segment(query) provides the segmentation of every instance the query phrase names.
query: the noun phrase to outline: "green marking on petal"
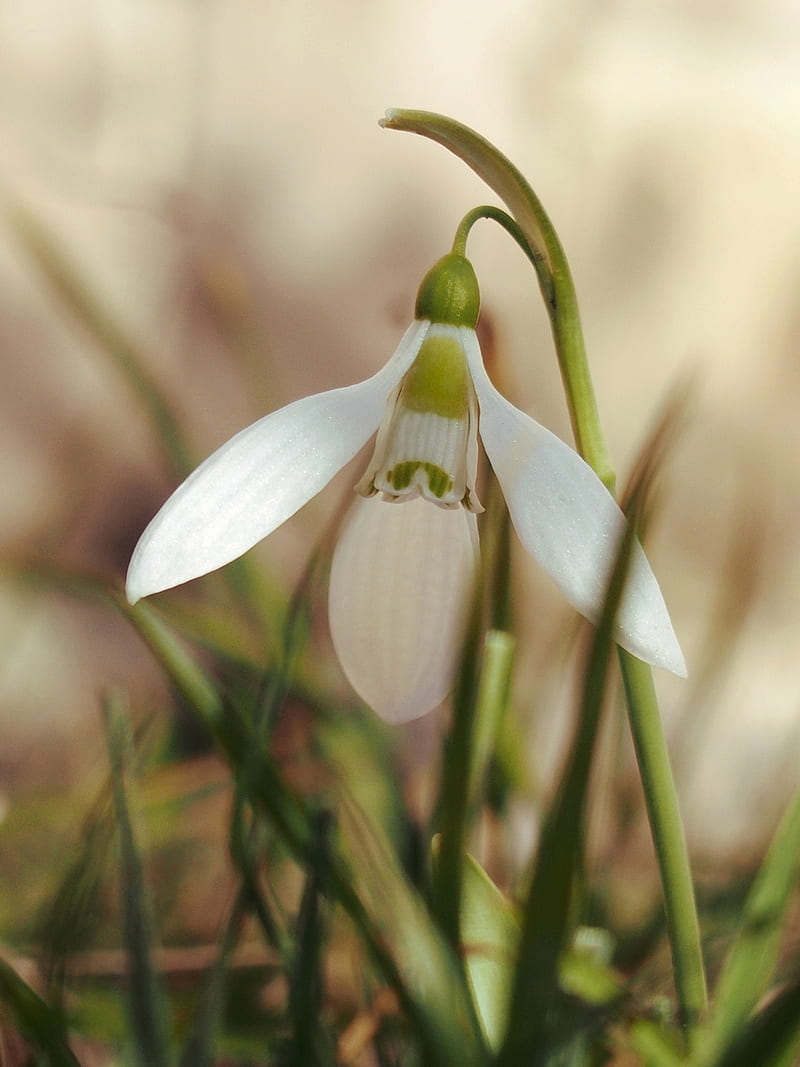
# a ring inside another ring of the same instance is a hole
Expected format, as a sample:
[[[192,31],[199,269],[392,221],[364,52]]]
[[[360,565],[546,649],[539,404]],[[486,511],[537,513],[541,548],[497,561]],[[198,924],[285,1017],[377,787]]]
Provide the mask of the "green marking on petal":
[[[422,464],[414,461],[405,461],[397,464],[394,468],[387,472],[386,479],[389,484],[398,492],[408,488],[417,469]]]
[[[452,489],[453,481],[445,471],[438,467],[430,463],[425,463],[424,468],[428,477],[429,490],[439,499]]]
[[[453,480],[443,469],[432,463],[423,461],[403,461],[387,472],[387,480],[396,492],[401,492],[410,486],[418,470],[422,469],[426,473],[429,491],[438,499],[442,499],[452,488]]]
[[[462,346],[457,337],[435,333],[425,340],[404,382],[400,402],[408,409],[424,413],[432,413],[451,419],[464,419],[468,416],[469,404],[469,374]]]

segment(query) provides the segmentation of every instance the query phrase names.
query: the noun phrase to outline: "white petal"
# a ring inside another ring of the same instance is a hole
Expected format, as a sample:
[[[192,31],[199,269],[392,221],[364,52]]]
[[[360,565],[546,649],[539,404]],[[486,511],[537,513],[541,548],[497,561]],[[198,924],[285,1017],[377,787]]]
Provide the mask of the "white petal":
[[[127,593],[130,602],[210,572],[237,558],[289,518],[328,483],[373,435],[383,416],[387,397],[415,358],[429,325],[425,322],[414,322],[404,335],[393,357],[376,375],[361,383],[303,398],[263,418],[230,439],[197,468],[175,492],[149,524],[136,547],[128,570]]]
[[[451,690],[471,603],[478,560],[476,516],[464,509],[444,509],[420,497],[399,502],[357,499],[333,556],[330,580],[329,618],[334,647],[347,677],[364,701],[388,722],[401,723],[420,716],[436,707]]]
[[[480,408],[479,427],[484,447],[506,498],[513,524],[523,545],[552,577],[570,603],[590,621],[597,622],[626,519],[600,479],[579,455],[556,436],[510,404],[492,385],[484,369],[475,333],[465,329],[465,345]],[[616,640],[624,648],[646,661],[685,677],[685,663],[660,588],[638,543],[632,556],[627,583],[618,614]]]

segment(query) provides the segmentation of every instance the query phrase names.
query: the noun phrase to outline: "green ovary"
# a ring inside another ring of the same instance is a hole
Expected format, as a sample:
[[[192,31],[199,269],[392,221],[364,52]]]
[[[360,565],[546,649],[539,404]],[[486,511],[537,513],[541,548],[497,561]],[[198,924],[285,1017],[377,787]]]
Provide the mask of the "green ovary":
[[[443,469],[429,462],[419,461],[402,461],[387,473],[387,481],[397,492],[401,492],[410,486],[417,471],[423,469],[427,477],[428,487],[431,493],[438,499],[442,498],[453,488],[453,480]]]
[[[456,337],[436,335],[425,340],[404,382],[400,400],[403,406],[411,410],[423,413],[434,413],[446,418],[462,420],[468,416],[469,394],[469,374],[462,346]]]

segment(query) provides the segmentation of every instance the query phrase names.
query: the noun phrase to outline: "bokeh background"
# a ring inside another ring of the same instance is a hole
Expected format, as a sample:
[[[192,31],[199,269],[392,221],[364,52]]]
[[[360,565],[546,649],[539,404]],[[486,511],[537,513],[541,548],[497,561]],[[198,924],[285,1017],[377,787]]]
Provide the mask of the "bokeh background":
[[[800,8],[795,0],[492,0],[372,0],[371,4],[265,0],[9,0],[0,7],[0,177],[9,214],[24,206],[72,261],[99,303],[128,333],[178,413],[198,459],[259,414],[300,395],[368,376],[388,357],[409,318],[421,274],[446,250],[461,214],[492,196],[462,164],[431,143],[378,129],[377,120],[390,105],[442,111],[483,132],[527,174],[555,223],[573,266],[602,416],[623,482],[654,419],[676,387],[686,388],[685,417],[662,480],[649,546],[690,665],[689,682],[658,676],[692,848],[704,865],[739,863],[760,847],[797,780],[800,733],[800,492],[798,395],[800,391]],[[4,220],[0,240],[0,540],[5,560],[37,559],[122,577],[135,538],[174,484],[142,405],[96,341],[48,284],[13,226]],[[111,682],[126,685],[141,708],[163,699],[164,682],[125,621],[95,604],[20,584],[10,568],[0,580],[0,793],[5,811],[42,791],[65,790],[105,772],[97,693]],[[471,240],[500,373],[513,400],[568,439],[569,428],[545,318],[531,270],[501,232],[485,222]],[[527,760],[544,775],[558,757],[572,684],[544,666],[560,655],[571,615],[542,577],[521,559],[516,609],[522,633],[513,701]],[[348,491],[345,478],[256,551],[290,591],[325,519]],[[422,723],[396,733],[409,765],[437,727]]]

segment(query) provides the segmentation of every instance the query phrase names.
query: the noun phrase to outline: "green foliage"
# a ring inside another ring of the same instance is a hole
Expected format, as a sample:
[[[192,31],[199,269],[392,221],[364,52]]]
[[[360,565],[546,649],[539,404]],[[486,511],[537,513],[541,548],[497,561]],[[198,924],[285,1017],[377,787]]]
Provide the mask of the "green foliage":
[[[4,961],[0,960],[0,998],[4,1011],[10,1018],[16,1029],[40,1051],[48,1067],[79,1067],[79,1063],[66,1042],[60,1015],[52,1010],[19,975]]]

